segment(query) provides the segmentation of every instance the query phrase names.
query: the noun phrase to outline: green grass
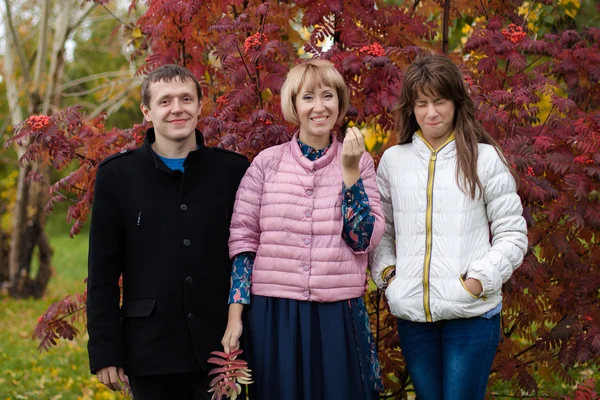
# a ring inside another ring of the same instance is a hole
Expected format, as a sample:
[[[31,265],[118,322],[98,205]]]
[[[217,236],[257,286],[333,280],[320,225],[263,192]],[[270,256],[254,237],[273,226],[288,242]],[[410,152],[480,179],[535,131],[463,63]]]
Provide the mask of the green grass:
[[[64,219],[65,213],[59,211],[50,217],[48,231],[54,252],[52,263],[55,269],[46,294],[41,300],[16,300],[0,295],[0,400],[33,399],[37,400],[122,399],[122,395],[113,393],[98,383],[95,377],[89,373],[86,347],[87,337],[82,326],[78,326],[83,334],[74,341],[62,340],[48,352],[40,352],[37,348],[39,342],[31,339],[31,334],[39,316],[45,312],[49,305],[70,294],[81,293],[85,288],[84,279],[87,274],[87,231],[71,239],[68,235],[69,228]]]

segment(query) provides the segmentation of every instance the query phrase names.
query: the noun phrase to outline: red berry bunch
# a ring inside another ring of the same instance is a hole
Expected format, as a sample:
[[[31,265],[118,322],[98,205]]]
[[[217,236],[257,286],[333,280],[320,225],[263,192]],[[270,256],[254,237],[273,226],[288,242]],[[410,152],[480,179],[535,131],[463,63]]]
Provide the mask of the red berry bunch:
[[[50,122],[50,117],[45,115],[34,115],[29,117],[26,121],[29,126],[35,130],[41,130],[49,126]]]
[[[528,166],[526,171],[526,175],[529,176],[533,176],[535,175],[534,170],[531,166]]]
[[[385,52],[382,46],[378,43],[372,43],[374,44],[364,46],[358,50],[361,55],[370,55],[374,57],[380,57],[385,55]]]
[[[512,23],[508,25],[508,27],[502,30],[502,34],[511,42],[513,43],[517,43],[523,39],[526,35],[526,32],[524,32],[522,27]]]
[[[216,101],[218,109],[219,108],[221,108],[225,106],[229,103],[227,99],[226,101],[224,94],[223,96],[218,97]]]
[[[265,44],[269,41],[266,35],[262,33],[255,33],[247,38],[244,43],[244,52],[246,55],[253,49],[257,50],[260,46],[261,44]]]

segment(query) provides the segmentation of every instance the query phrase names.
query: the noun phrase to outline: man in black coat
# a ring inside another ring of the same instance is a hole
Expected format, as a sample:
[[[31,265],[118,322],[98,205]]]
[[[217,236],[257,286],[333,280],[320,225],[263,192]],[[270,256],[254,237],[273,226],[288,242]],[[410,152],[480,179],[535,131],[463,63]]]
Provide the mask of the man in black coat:
[[[147,131],[145,143],[138,149],[125,150],[104,160],[99,166],[96,181],[90,234],[88,290],[87,307],[89,339],[88,347],[91,371],[110,389],[119,390],[122,382],[129,381],[136,400],[210,399],[207,358],[210,352],[221,349],[220,341],[227,324],[227,304],[231,267],[228,251],[229,224],[238,185],[249,164],[245,157],[226,150],[204,147],[202,134],[195,129],[201,109],[201,91],[198,82],[188,69],[174,65],[165,65],[149,74],[142,85],[142,113],[154,128]],[[119,279],[122,274],[123,293],[120,301]]]

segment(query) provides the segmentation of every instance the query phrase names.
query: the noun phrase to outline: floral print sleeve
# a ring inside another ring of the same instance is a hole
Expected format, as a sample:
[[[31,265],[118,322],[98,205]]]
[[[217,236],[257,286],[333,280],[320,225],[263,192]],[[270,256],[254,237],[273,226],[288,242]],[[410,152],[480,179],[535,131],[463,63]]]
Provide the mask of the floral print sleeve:
[[[235,256],[233,261],[231,277],[232,277],[232,285],[230,290],[228,304],[236,303],[250,305],[250,297],[251,275],[255,257],[255,253],[249,252],[244,253],[241,253]]]
[[[343,192],[342,211],[344,222],[342,236],[348,245],[355,251],[364,251],[369,245],[375,221],[375,218],[371,210],[368,197],[361,178],[351,187],[347,188],[343,183]]]

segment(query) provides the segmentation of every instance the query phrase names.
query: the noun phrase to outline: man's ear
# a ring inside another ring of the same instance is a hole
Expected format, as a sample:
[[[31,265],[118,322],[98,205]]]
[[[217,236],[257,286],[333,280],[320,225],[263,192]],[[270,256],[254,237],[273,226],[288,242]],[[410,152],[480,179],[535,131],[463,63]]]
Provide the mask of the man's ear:
[[[150,113],[150,109],[143,104],[140,104],[140,109],[144,116],[144,119],[148,122],[152,122],[151,118],[149,114]]]

